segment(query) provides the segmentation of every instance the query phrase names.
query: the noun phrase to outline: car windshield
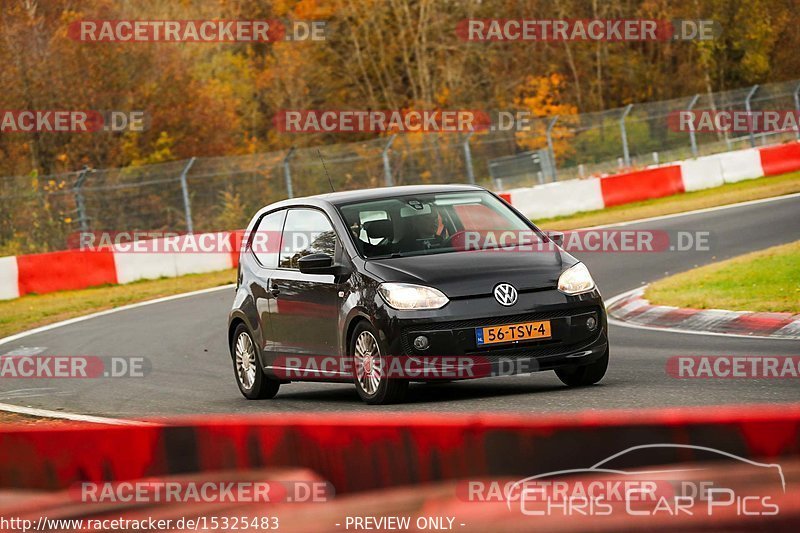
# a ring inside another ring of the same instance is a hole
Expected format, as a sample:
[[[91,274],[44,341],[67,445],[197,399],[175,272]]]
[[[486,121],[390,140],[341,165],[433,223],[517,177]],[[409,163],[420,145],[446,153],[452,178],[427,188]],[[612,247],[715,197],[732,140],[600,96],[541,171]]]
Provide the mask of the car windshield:
[[[540,236],[501,201],[485,191],[434,193],[395,197],[343,205],[340,210],[362,256],[372,259],[434,254],[515,246],[520,243],[532,243],[541,242]]]

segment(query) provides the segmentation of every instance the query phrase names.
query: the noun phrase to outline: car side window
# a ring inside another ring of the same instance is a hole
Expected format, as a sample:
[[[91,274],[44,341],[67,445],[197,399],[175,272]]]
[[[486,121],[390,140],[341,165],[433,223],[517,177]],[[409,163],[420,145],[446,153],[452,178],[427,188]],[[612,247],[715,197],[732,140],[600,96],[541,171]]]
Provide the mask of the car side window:
[[[336,249],[336,235],[334,230],[325,214],[320,211],[312,209],[290,209],[287,215],[283,233],[279,266],[283,268],[298,269],[298,260],[302,257],[316,253],[324,253],[334,257]]]
[[[251,251],[262,266],[266,268],[277,268],[281,242],[281,237],[286,216],[286,210],[282,210],[265,215],[258,223],[249,237],[249,246]]]

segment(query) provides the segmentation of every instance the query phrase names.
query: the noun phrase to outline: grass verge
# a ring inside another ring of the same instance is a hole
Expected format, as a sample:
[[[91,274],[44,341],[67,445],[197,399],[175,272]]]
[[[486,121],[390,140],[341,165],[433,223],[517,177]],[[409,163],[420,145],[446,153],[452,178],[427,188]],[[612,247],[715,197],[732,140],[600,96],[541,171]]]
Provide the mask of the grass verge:
[[[47,424],[47,425],[56,424],[67,422],[66,420],[61,419],[38,417],[2,411],[0,411],[0,425],[13,424],[20,425],[24,425]]]
[[[800,313],[800,240],[684,272],[651,284],[644,295],[652,304],[701,309],[722,309],[743,311]]]
[[[537,225],[545,229],[566,230],[616,223],[724,205],[800,192],[800,171],[777,176],[761,178],[724,185],[720,187],[616,206],[602,210],[586,212],[568,216],[533,220]]]
[[[103,286],[71,291],[58,292],[39,295],[27,295],[14,300],[0,301],[0,338],[25,330],[83,315],[114,308],[133,303],[228,284],[235,282],[236,269],[199,274],[193,274],[175,278],[166,278],[151,280],[143,280],[123,285]]]

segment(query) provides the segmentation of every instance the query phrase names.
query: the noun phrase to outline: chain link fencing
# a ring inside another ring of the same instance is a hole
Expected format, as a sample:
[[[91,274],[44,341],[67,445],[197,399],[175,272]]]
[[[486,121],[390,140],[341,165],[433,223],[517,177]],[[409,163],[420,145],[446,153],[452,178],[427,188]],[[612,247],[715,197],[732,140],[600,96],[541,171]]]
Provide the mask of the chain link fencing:
[[[330,191],[321,155],[335,190],[411,184],[474,183],[499,190],[551,181],[601,175],[754,146],[776,143],[800,138],[798,131],[755,133],[693,133],[677,131],[668,124],[670,115],[682,110],[747,111],[800,111],[800,79],[624,107],[600,112],[554,117],[538,117],[529,121],[524,131],[503,128],[471,133],[437,133],[389,135],[371,140],[240,156],[202,157],[151,165],[109,169],[84,169],[62,174],[0,177],[0,256],[66,249],[80,231],[124,231],[203,232],[243,227],[258,208],[284,198],[316,194]],[[493,180],[490,168],[503,158],[530,153],[548,163],[540,168]]]

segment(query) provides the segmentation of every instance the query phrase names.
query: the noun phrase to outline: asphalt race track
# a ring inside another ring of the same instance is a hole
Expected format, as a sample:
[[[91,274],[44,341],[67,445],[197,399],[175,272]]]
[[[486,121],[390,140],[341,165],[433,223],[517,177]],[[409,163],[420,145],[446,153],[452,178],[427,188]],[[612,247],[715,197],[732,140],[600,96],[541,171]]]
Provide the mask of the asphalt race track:
[[[274,400],[246,401],[237,390],[226,345],[226,320],[234,289],[225,289],[122,311],[46,331],[0,345],[0,355],[28,346],[52,355],[145,356],[153,367],[147,377],[116,379],[5,379],[0,382],[0,403],[119,418],[151,418],[176,414],[335,411],[507,411],[534,412],[800,401],[800,388],[794,379],[747,380],[743,379],[681,380],[669,377],[664,369],[668,357],[679,355],[800,355],[800,342],[792,341],[681,334],[611,326],[611,363],[605,379],[597,386],[573,391],[563,387],[552,372],[451,383],[413,385],[406,404],[382,407],[366,406],[359,399],[353,385],[304,383],[285,384]],[[710,252],[594,253],[577,254],[589,267],[606,299],[672,273],[800,238],[800,195],[775,200],[626,225],[630,229],[710,232]]]

